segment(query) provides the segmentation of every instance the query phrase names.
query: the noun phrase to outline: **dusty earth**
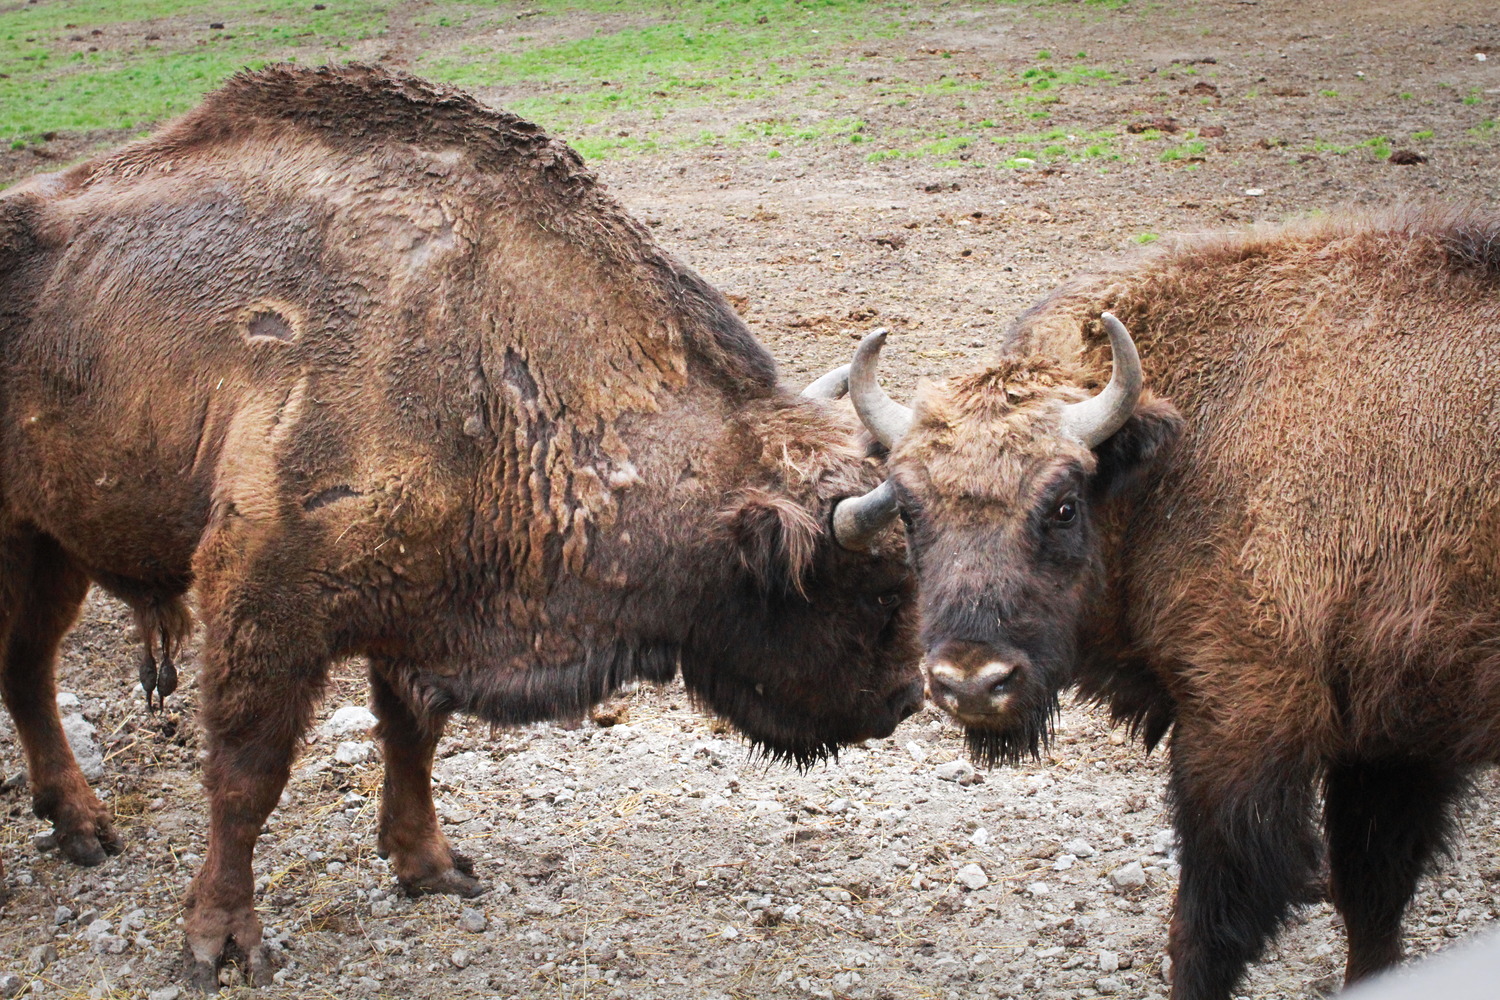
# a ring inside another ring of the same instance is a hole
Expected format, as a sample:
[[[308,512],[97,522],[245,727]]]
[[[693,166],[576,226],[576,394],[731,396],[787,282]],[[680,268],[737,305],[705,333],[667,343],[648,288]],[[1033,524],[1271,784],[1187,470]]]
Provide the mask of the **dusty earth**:
[[[476,900],[404,899],[372,848],[380,763],[358,721],[315,734],[257,850],[258,902],[283,963],[270,997],[934,998],[1164,996],[1163,948],[1175,877],[1160,764],[1084,709],[1069,710],[1045,760],[974,776],[956,730],[929,709],[895,733],[803,775],[759,762],[670,688],[622,697],[599,723],[498,732],[456,724],[440,749],[439,806],[450,836],[475,859],[490,892]],[[1091,6],[911,5],[909,32],[839,54],[871,88],[808,81],[787,100],[863,118],[873,131],[928,127],[975,98],[940,83],[1019,73],[1044,50],[1085,53],[1122,82],[1065,89],[1042,127],[1001,106],[1006,129],[1115,130],[1123,158],[1016,169],[922,157],[870,161],[860,143],[747,141],[606,161],[598,173],[664,243],[726,291],[798,382],[844,360],[858,335],[879,324],[892,328],[890,379],[897,393],[985,356],[1011,315],[1069,274],[1159,233],[1273,220],[1311,211],[1438,197],[1500,208],[1500,15],[1488,0],[1411,3],[1224,0],[1107,10]],[[133,650],[120,608],[94,597],[60,665],[64,707],[82,747],[103,757],[95,785],[112,803],[129,848],[97,869],[77,870],[48,848],[45,825],[31,817],[21,759],[8,720],[0,723],[0,849],[13,895],[0,913],[0,994],[172,998],[179,978],[180,898],[205,846],[193,681],[152,717],[132,679]],[[1482,929],[1500,911],[1500,828],[1494,776],[1482,775],[1455,852],[1425,884],[1407,919],[1412,951],[1428,952]],[[1337,919],[1325,904],[1305,910],[1243,984],[1245,997],[1316,997],[1336,990],[1345,950]],[[754,103],[669,112],[718,127],[777,113]],[[346,665],[323,714],[364,706],[362,669]],[[1158,154],[1189,132],[1204,145],[1173,161]],[[27,154],[5,154],[0,178],[37,169]],[[1400,166],[1382,155],[1415,148],[1427,162]],[[1128,127],[1155,123],[1166,137],[1137,139]],[[506,90],[480,94],[503,106]]]

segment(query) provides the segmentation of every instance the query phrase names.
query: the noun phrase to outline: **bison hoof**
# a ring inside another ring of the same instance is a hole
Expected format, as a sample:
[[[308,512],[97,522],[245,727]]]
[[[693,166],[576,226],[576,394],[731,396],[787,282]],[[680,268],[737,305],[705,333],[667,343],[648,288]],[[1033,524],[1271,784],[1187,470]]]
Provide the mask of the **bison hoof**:
[[[120,854],[124,845],[108,821],[100,821],[92,828],[72,831],[54,830],[54,835],[60,850],[74,864],[85,867],[98,866],[110,856]]]
[[[270,986],[274,981],[274,971],[268,951],[263,945],[252,949],[238,964],[221,964],[224,960],[206,961],[196,959],[189,948],[186,955],[187,967],[187,983],[190,989],[206,994],[217,994],[222,987],[242,985],[252,987]]]
[[[451,867],[446,870],[414,878],[399,880],[401,887],[408,896],[414,897],[431,894],[446,894],[469,898],[478,897],[484,890],[482,885],[474,876],[474,867],[471,859],[455,851],[450,851]]]

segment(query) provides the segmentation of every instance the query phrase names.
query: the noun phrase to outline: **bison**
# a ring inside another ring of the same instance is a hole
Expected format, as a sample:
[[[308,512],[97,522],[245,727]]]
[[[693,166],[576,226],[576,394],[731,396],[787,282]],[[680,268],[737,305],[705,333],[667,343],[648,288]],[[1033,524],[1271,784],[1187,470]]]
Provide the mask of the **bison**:
[[[117,845],[108,814],[83,781],[57,726],[53,656],[92,581],[131,605],[148,643],[143,682],[161,688],[151,649],[170,654],[189,630],[188,591],[204,627],[200,682],[211,820],[206,857],[190,888],[185,928],[193,980],[210,988],[230,944],[245,952],[253,980],[269,967],[253,902],[252,852],[335,660],[366,657],[385,765],[378,843],[406,890],[474,894],[479,883],[439,830],[429,785],[434,748],[449,713],[461,710],[504,725],[576,715],[632,679],[682,679],[697,702],[731,721],[769,756],[807,765],[848,742],[886,735],[922,701],[912,583],[899,530],[835,506],[883,478],[852,411],[778,387],[774,361],[715,290],[652,243],[562,143],[461,93],[365,66],[244,72],[153,136],[63,172],[31,179],[0,198],[0,603],[6,647],[1,685],[26,753],[35,804],[73,860],[90,864]]]
[[[1175,1000],[1225,999],[1295,905],[1321,891],[1320,868],[1348,933],[1347,981],[1358,980],[1399,960],[1401,916],[1425,867],[1450,842],[1453,809],[1474,769],[1500,759],[1500,218],[1468,211],[1408,209],[1378,217],[1340,217],[1234,234],[1199,236],[1071,280],[1016,321],[995,364],[925,388],[909,412],[873,381],[881,336],[862,344],[850,380],[857,407],[892,451],[883,504],[900,507],[918,574],[931,697],[965,727],[971,752],[988,763],[1039,752],[1064,687],[1104,706],[1152,748],[1169,732],[1169,801],[1181,846],[1181,876],[1170,934]]]

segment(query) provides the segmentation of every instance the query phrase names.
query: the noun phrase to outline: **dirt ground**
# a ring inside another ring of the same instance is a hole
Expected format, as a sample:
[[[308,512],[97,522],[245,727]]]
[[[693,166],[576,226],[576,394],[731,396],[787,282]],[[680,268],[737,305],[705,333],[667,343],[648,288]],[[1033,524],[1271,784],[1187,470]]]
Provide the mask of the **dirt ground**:
[[[380,764],[360,729],[316,733],[257,849],[259,905],[283,964],[267,996],[322,997],[934,998],[1164,996],[1163,951],[1175,876],[1160,764],[1085,710],[1070,709],[1046,760],[978,775],[964,763],[961,735],[933,711],[807,775],[761,764],[669,687],[620,699],[614,725],[505,731],[455,724],[439,752],[440,811],[451,837],[474,858],[490,891],[476,900],[404,899],[373,846]],[[856,339],[877,324],[892,328],[887,376],[895,394],[984,357],[1012,315],[1068,275],[1157,235],[1416,199],[1462,200],[1500,209],[1500,103],[1500,17],[1491,1],[1207,0],[1109,10],[1088,6],[913,5],[923,12],[904,35],[842,54],[863,78],[899,77],[917,96],[904,105],[808,80],[798,101],[847,108],[880,131],[952,117],[966,94],[935,85],[956,75],[1010,72],[1036,63],[1038,50],[1085,53],[1125,82],[1066,89],[1045,127],[1091,132],[1153,124],[1166,140],[1127,146],[1125,159],[1017,170],[919,157],[872,161],[859,143],[723,144],[602,162],[599,174],[660,241],[728,293],[797,383],[845,360]],[[42,995],[172,999],[179,972],[181,896],[205,846],[193,669],[163,718],[149,715],[133,678],[134,650],[121,609],[95,597],[61,665],[65,712],[91,725],[104,765],[95,785],[113,803],[128,850],[95,870],[74,869],[47,846],[46,826],[31,816],[14,732],[0,720],[0,850],[13,896],[0,912],[0,987]],[[1411,950],[1426,953],[1486,927],[1500,909],[1500,827],[1494,775],[1482,775],[1456,851],[1425,884],[1407,919]],[[1345,950],[1336,916],[1323,904],[1303,911],[1243,984],[1246,998],[1318,997],[1336,990]],[[717,127],[777,112],[753,103],[669,112]],[[361,668],[346,665],[323,714],[366,703]],[[44,168],[27,154],[4,154],[0,178]],[[1191,131],[1204,146],[1174,160],[1156,154]],[[1427,158],[1415,164],[1390,163],[1374,137]],[[480,96],[503,107],[509,94],[498,88]]]

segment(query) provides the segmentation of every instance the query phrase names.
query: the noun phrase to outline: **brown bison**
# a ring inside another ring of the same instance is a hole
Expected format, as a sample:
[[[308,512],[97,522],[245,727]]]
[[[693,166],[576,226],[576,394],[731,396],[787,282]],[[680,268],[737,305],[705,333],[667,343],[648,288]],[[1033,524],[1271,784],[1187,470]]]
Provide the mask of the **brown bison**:
[[[1348,980],[1357,980],[1398,960],[1400,921],[1417,879],[1451,834],[1451,811],[1473,769],[1500,759],[1500,218],[1415,211],[1371,221],[1348,219],[1197,239],[1071,281],[1016,322],[998,364],[926,388],[910,413],[873,384],[879,337],[862,346],[850,383],[863,416],[891,447],[891,503],[899,503],[918,573],[931,696],[966,728],[972,752],[989,763],[1039,751],[1063,687],[1104,705],[1153,747],[1170,730],[1170,801],[1181,844],[1181,877],[1170,943],[1176,1000],[1225,999],[1295,904],[1310,897],[1325,846],[1331,896],[1349,932]]]
[[[52,818],[65,852],[88,864],[116,845],[108,815],[80,776],[57,726],[53,657],[91,581],[129,602],[151,647],[169,654],[189,628],[183,597],[192,588],[205,631],[200,678],[211,822],[206,858],[190,892],[186,929],[196,982],[214,985],[216,964],[232,941],[261,979],[267,964],[252,898],[252,851],[335,659],[366,656],[386,765],[378,844],[407,890],[473,894],[478,883],[438,829],[429,784],[434,745],[453,710],[508,724],[575,715],[629,680],[682,678],[699,703],[729,719],[768,754],[805,764],[848,742],[886,734],[920,703],[914,601],[900,533],[863,521],[838,544],[831,529],[835,504],[879,482],[853,413],[778,389],[773,361],[717,292],[654,245],[561,143],[462,94],[366,67],[277,68],[241,75],[152,137],[62,173],[33,179],[0,198],[0,532],[5,648],[3,691],[24,745],[38,814]],[[162,685],[149,650],[143,680]]]

